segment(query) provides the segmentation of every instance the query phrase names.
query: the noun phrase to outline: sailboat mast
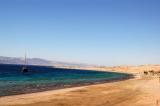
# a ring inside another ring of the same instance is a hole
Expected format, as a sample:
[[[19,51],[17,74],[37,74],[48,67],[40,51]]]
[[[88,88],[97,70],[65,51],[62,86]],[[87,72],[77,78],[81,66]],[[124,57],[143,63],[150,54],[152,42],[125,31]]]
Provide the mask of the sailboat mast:
[[[25,51],[25,67],[27,64],[27,55]]]
[[[28,72],[27,63],[27,56],[25,52],[25,56],[24,65],[22,68],[22,72]]]

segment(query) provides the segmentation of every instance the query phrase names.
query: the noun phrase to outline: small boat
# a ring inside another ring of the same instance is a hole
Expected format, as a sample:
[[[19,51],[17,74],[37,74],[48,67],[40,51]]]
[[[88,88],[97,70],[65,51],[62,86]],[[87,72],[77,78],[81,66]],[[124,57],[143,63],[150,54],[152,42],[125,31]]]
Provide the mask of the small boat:
[[[27,67],[25,66],[22,67],[22,72],[24,73],[29,71]]]
[[[29,69],[27,67],[27,61],[26,52],[25,55],[25,63],[23,67],[22,68],[22,72],[25,73],[29,71]]]

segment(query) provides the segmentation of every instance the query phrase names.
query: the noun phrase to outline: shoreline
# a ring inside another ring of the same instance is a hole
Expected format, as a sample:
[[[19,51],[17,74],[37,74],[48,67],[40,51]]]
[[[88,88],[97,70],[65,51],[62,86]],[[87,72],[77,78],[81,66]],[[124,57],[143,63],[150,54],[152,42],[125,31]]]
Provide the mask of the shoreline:
[[[32,88],[30,89],[29,87],[27,91],[22,92],[18,92],[15,94],[8,95],[4,95],[0,96],[0,98],[13,96],[22,95],[35,93],[39,93],[49,91],[54,91],[66,89],[71,88],[73,88],[87,86],[95,85],[100,84],[109,83],[121,81],[127,80],[135,78],[135,75],[133,74],[123,73],[125,74],[127,74],[123,76],[118,78],[112,78],[104,80],[91,82],[83,82],[67,85],[65,85],[61,84],[63,85],[58,85],[44,86],[43,88],[41,87],[40,89],[36,89],[36,90]],[[109,72],[111,72],[110,70]]]
[[[55,97],[51,98],[50,97],[55,95],[55,96],[60,94],[64,94],[68,92],[72,92],[83,89],[90,87],[102,86],[106,84],[112,84],[125,81],[137,79],[134,77],[133,76],[135,75],[131,75],[130,78],[125,78],[125,79],[123,78],[122,80],[122,78],[118,80],[118,79],[106,82],[101,82],[93,84],[84,85],[64,88],[63,89],[49,90],[44,91],[40,92],[36,92],[24,94],[12,95],[8,96],[4,96],[0,97],[0,104],[1,102],[0,106],[7,106],[16,105],[14,106],[19,105],[23,105],[35,103],[48,101],[53,99]]]

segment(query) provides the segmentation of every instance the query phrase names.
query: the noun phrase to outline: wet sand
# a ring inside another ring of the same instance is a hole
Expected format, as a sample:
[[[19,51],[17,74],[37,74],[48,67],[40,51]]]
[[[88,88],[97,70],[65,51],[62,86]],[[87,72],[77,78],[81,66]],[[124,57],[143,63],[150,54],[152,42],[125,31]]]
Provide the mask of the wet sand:
[[[0,106],[51,106],[160,106],[160,84],[158,78],[148,77],[143,77],[139,78],[136,78],[123,81],[107,83],[94,85],[79,87],[62,89],[60,90],[48,91],[37,93],[18,95],[14,96],[2,97],[0,99]]]

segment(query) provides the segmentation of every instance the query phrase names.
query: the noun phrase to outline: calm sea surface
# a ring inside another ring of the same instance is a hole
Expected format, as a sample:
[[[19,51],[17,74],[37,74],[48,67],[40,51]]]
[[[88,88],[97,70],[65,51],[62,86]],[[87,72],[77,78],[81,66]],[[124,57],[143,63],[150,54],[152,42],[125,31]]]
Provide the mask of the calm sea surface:
[[[40,66],[28,66],[30,72],[24,73],[21,72],[22,66],[20,65],[4,65],[0,64],[0,96],[12,95],[26,93],[41,91],[53,89],[55,89],[74,86],[89,84],[97,82],[107,81],[108,80],[112,80],[120,78],[124,78],[128,76],[128,74],[117,73],[109,72],[104,72],[92,71],[84,70],[64,69],[50,67]]]

